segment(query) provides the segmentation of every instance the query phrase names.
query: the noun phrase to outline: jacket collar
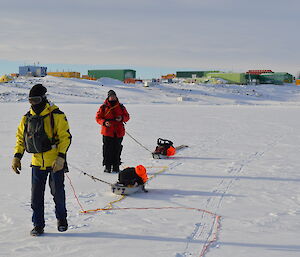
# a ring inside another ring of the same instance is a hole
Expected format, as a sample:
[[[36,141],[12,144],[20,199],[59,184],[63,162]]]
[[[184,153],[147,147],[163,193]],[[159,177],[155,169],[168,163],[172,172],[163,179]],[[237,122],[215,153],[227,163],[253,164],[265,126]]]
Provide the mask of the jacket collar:
[[[51,112],[56,109],[58,109],[58,107],[52,103],[46,103],[46,105],[44,109],[39,115],[39,116],[43,116],[47,115]],[[30,110],[30,114],[33,115],[37,115],[31,107]]]

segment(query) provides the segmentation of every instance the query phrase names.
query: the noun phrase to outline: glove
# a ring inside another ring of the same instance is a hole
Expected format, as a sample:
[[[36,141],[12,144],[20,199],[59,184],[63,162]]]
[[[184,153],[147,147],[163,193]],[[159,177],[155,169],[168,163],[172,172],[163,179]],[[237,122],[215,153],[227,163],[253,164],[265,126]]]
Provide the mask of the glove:
[[[64,167],[65,159],[59,156],[58,156],[54,162],[53,162],[52,166],[53,172],[56,172],[62,170]]]
[[[12,161],[12,168],[16,174],[20,174],[21,166],[21,161],[18,157],[14,157]]]

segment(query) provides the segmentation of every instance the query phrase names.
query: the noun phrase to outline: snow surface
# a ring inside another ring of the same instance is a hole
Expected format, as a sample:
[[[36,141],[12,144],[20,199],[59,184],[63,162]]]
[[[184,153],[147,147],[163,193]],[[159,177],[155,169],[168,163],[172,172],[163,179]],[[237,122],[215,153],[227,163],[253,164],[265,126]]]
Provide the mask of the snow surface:
[[[147,88],[137,85],[127,85],[108,80],[97,81],[48,77],[42,78],[20,78],[11,83],[0,84],[1,131],[0,138],[2,143],[0,166],[2,170],[0,192],[0,256],[77,256],[168,257],[206,256],[213,257],[280,257],[300,257],[300,173],[299,147],[300,143],[300,88],[293,85],[261,85],[257,86],[162,84]],[[43,83],[48,89],[48,98],[57,104],[66,114],[70,124],[73,141],[68,154],[70,169],[65,182],[66,187],[69,230],[64,233],[57,232],[53,201],[47,186],[45,204],[46,227],[44,236],[35,239],[28,234],[31,229],[30,184],[30,154],[25,154],[22,160],[22,170],[20,175],[14,174],[10,169],[15,141],[15,132],[22,115],[26,113],[29,107],[27,97],[30,87],[37,83]],[[114,195],[107,184],[96,182],[81,173],[81,170],[113,184],[117,179],[117,174],[103,174],[100,127],[94,120],[95,114],[110,89],[114,89],[132,117],[126,125],[127,132],[142,144],[144,149],[126,134],[123,143],[124,147],[122,155],[123,167],[141,164],[147,167],[149,176],[155,176],[147,185],[149,193],[136,193],[110,205],[111,201],[119,200],[120,196]],[[175,145],[186,144],[190,147],[180,151],[171,159],[155,160],[146,149],[154,150],[158,137],[170,139]],[[82,213],[81,205],[84,211],[112,206],[113,210]]]

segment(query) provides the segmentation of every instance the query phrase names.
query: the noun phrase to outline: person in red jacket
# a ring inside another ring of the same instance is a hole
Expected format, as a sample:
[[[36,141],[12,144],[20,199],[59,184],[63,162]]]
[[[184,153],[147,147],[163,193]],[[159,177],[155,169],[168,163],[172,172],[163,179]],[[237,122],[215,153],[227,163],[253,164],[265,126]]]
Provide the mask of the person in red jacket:
[[[102,136],[103,134],[103,166],[105,166],[104,172],[119,172],[119,166],[121,163],[122,142],[125,132],[124,122],[127,122],[130,118],[130,117],[124,105],[120,103],[116,95],[115,91],[109,89],[108,95],[106,99],[99,109],[96,114],[96,122],[102,126],[101,131]]]

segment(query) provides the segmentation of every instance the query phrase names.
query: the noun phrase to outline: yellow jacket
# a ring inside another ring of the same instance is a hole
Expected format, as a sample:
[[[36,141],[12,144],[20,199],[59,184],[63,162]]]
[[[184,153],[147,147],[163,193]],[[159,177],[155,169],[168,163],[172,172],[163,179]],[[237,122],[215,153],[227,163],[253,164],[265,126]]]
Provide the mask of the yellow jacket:
[[[54,162],[58,156],[65,158],[67,151],[71,143],[71,139],[72,137],[69,130],[69,125],[66,117],[64,113],[60,111],[56,105],[47,103],[45,108],[40,114],[40,116],[44,116],[52,112],[54,123],[54,131],[52,131],[51,121],[50,114],[44,118],[44,129],[50,140],[55,134],[56,147],[46,152],[40,153],[34,153],[32,156],[32,160],[31,165],[35,166],[39,166],[41,170],[45,170],[46,168],[51,167]],[[16,137],[16,144],[15,149],[14,156],[21,159],[23,155],[25,150],[24,133],[26,118],[25,114],[22,118],[17,130]],[[30,114],[35,115],[37,114],[30,108]]]

